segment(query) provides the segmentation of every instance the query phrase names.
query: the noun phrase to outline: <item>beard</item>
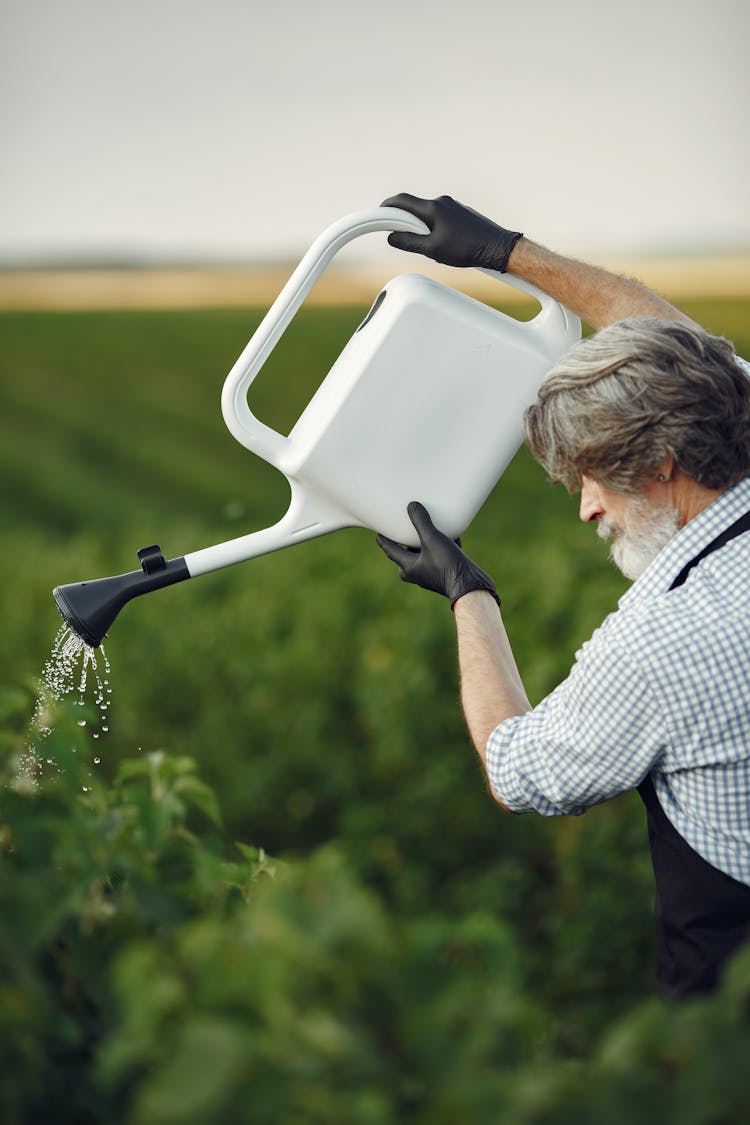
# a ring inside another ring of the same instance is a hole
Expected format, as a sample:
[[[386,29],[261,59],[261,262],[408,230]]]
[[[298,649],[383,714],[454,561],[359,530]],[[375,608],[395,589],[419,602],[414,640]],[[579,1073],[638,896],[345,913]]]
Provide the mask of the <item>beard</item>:
[[[610,557],[626,578],[633,580],[639,578],[678,531],[680,525],[677,511],[670,507],[655,507],[640,497],[636,497],[629,502],[620,526],[604,515],[598,522],[597,534],[603,539],[612,538]]]

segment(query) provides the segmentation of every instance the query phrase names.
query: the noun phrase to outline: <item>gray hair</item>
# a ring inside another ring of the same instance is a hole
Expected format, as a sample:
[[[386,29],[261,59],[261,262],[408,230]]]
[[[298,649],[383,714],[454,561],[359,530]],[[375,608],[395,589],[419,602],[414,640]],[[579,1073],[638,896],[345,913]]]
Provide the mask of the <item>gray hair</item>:
[[[553,481],[561,481],[571,492],[579,490],[583,474],[620,493],[637,493],[656,475],[658,465],[671,453],[678,467],[707,488],[724,489],[750,474],[750,380],[737,362],[731,342],[678,322],[638,316],[608,326],[572,347],[548,374],[540,390],[537,402],[526,411],[524,422],[526,442]]]

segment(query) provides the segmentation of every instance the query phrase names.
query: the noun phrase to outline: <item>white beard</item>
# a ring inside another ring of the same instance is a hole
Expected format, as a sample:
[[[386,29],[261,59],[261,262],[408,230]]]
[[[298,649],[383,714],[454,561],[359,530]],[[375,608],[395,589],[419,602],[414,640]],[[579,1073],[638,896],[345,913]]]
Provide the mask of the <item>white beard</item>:
[[[598,522],[597,534],[603,539],[613,538],[610,553],[611,558],[627,579],[635,580],[644,572],[680,528],[677,510],[669,507],[655,507],[639,497],[631,500],[625,512],[622,527],[604,515]]]

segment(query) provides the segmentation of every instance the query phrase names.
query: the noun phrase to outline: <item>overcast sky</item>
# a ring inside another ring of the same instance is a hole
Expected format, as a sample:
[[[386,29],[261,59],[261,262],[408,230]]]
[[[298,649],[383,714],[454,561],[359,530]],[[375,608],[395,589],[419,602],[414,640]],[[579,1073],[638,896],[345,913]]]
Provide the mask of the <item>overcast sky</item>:
[[[750,3],[746,0],[508,0],[376,0],[0,0],[0,262],[27,256],[253,258],[296,257],[331,221],[402,189],[424,195],[448,193],[560,250],[580,254],[750,249],[750,65]]]

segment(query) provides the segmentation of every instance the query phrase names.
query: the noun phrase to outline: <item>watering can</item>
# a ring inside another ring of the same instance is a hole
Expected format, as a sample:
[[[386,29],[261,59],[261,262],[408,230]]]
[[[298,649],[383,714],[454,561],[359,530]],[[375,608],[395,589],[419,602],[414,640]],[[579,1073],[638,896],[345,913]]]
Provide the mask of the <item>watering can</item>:
[[[416,498],[427,506],[436,525],[454,539],[464,532],[522,442],[522,412],[532,402],[547,371],[580,336],[580,320],[542,291],[512,275],[481,270],[538,299],[542,310],[525,323],[420,274],[402,274],[386,284],[287,436],[280,434],[256,418],[247,402],[250,386],[320,274],[343,245],[366,233],[384,231],[430,232],[425,224],[410,213],[394,208],[379,208],[350,214],[327,228],[310,247],[226,378],[222,394],[222,412],[229,431],[242,445],[280,470],[289,480],[292,500],[284,517],[273,526],[167,561],[158,545],[139,550],[140,571],[56,587],[52,594],[65,621],[89,645],[98,646],[121,607],[133,597],[346,527],[365,527],[411,547],[419,543],[405,509]]]

